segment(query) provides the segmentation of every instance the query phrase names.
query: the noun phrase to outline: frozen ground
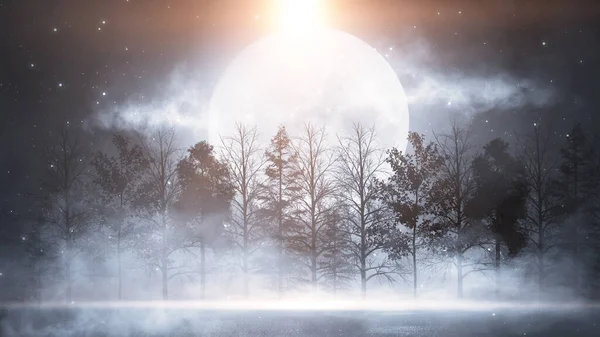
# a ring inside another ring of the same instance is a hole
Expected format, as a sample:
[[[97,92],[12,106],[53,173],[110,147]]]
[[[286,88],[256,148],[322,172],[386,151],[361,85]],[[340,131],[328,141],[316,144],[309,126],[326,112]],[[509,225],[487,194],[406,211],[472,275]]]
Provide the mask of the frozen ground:
[[[439,311],[431,310],[396,312],[353,311],[343,312],[287,311],[283,312],[265,311],[228,311],[136,309],[83,309],[67,311],[63,309],[21,309],[3,310],[1,336],[71,337],[122,336],[220,336],[368,336],[462,337],[473,336],[541,336],[545,337],[600,336],[600,311],[595,309],[575,310],[522,310],[504,309],[500,311],[483,310],[471,311]]]

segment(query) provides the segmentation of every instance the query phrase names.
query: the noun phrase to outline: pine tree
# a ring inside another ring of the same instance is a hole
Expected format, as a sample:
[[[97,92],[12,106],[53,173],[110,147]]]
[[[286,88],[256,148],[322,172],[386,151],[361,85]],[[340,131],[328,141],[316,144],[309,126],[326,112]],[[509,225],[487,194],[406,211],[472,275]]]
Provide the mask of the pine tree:
[[[285,127],[281,126],[278,130],[277,134],[271,140],[271,145],[266,151],[265,155],[267,161],[265,169],[265,174],[267,178],[262,188],[261,199],[263,202],[262,216],[268,222],[274,224],[274,228],[271,229],[271,234],[275,241],[277,255],[276,259],[277,289],[279,296],[282,296],[284,291],[284,280],[289,272],[286,267],[290,257],[286,255],[290,223],[292,220],[291,215],[292,205],[297,196],[298,188],[295,182],[299,175],[297,163],[297,155],[294,151],[291,145],[291,141],[288,136]]]
[[[181,191],[175,206],[177,214],[177,220],[188,225],[186,232],[190,242],[197,241],[200,248],[200,262],[201,296],[203,300],[206,295],[206,249],[218,243],[223,231],[223,225],[229,215],[230,204],[234,194],[229,172],[227,166],[216,158],[212,146],[205,142],[201,142],[188,149],[188,154],[178,164],[177,168],[178,176],[181,187]]]
[[[508,144],[498,138],[493,140],[484,146],[484,152],[476,157],[472,163],[473,174],[476,184],[476,189],[467,207],[467,215],[473,219],[485,221],[492,235],[492,240],[494,248],[494,268],[496,275],[496,288],[497,296],[499,292],[501,264],[503,259],[502,249],[504,245],[508,250],[507,257],[513,257],[523,249],[527,242],[526,234],[520,227],[520,221],[526,217],[526,207],[528,192],[525,180],[524,170],[508,151]]]

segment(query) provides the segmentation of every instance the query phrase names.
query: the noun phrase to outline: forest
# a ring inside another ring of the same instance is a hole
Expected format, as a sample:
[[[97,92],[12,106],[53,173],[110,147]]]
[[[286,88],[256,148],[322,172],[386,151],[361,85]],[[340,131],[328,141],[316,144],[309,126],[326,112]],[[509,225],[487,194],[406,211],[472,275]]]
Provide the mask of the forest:
[[[93,145],[93,134],[70,124],[56,130],[42,152],[45,166],[36,189],[27,193],[29,212],[18,214],[4,209],[1,223],[18,224],[18,231],[2,231],[2,244],[14,253],[0,276],[1,300],[22,302],[114,300],[283,298],[297,294],[322,292],[336,296],[367,297],[381,289],[396,289],[399,298],[425,297],[445,285],[453,298],[526,299],[569,297],[594,299],[600,295],[600,158],[594,150],[594,138],[578,123],[557,147],[551,140],[551,131],[534,123],[528,132],[509,141],[498,138],[481,145],[473,139],[470,123],[451,120],[447,128],[428,136],[410,131],[407,149],[381,149],[376,128],[358,124],[342,133],[306,123],[300,135],[291,136],[282,125],[267,145],[259,140],[260,128],[238,124],[234,134],[223,136],[219,145],[202,141],[188,148],[182,146],[175,129],[164,127],[145,132],[117,132],[110,135],[111,141],[100,149]]]

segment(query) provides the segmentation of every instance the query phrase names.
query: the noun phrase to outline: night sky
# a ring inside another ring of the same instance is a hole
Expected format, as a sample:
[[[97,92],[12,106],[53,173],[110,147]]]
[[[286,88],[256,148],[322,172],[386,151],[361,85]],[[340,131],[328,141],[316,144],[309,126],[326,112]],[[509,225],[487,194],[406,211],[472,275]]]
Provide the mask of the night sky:
[[[17,0],[0,2],[0,209],[8,213],[23,212],[28,209],[27,193],[36,188],[41,162],[40,151],[53,130],[65,123],[86,125],[98,147],[108,139],[90,123],[99,112],[117,110],[127,101],[143,108],[158,98],[162,99],[171,74],[176,68],[201,77],[202,90],[208,93],[229,61],[246,46],[269,31],[267,1],[225,0],[101,0]],[[497,83],[524,89],[521,98],[506,97],[481,106],[470,100],[454,105],[445,97],[429,97],[426,103],[411,102],[411,130],[426,132],[447,122],[444,117],[450,109],[467,111],[473,119],[480,135],[511,137],[514,131],[541,119],[556,128],[556,138],[563,137],[574,121],[579,121],[592,132],[600,120],[597,110],[600,100],[598,78],[600,74],[600,5],[593,1],[533,1],[529,0],[481,1],[463,1],[339,0],[331,4],[332,26],[357,36],[388,55],[407,91],[419,87],[421,75],[441,78],[444,85],[459,87],[474,94],[483,89],[477,83]],[[418,60],[418,70],[403,68],[392,60],[403,60],[406,55]],[[415,46],[426,46],[425,57],[420,59]]]

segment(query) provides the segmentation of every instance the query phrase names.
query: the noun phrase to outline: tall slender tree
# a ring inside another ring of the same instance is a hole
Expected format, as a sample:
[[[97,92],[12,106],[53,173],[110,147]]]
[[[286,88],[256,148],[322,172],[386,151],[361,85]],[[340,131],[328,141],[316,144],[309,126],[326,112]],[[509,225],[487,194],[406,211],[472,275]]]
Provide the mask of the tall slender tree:
[[[385,181],[380,182],[380,197],[393,213],[393,219],[379,228],[378,232],[387,252],[391,258],[398,260],[407,255],[411,257],[413,280],[413,295],[417,297],[418,281],[418,266],[417,259],[419,248],[431,241],[429,228],[433,215],[431,214],[432,190],[440,174],[444,159],[438,152],[437,145],[433,143],[425,144],[424,136],[414,132],[410,132],[408,138],[413,153],[404,153],[395,148],[389,151],[387,161],[391,168],[392,172],[391,176]]]
[[[267,162],[265,169],[266,178],[261,195],[261,199],[263,202],[263,216],[265,220],[275,225],[272,231],[272,235],[275,240],[277,256],[276,260],[277,280],[277,291],[281,297],[284,291],[284,280],[288,271],[286,260],[287,242],[286,238],[288,234],[290,225],[292,204],[297,196],[298,189],[294,182],[299,176],[297,161],[297,155],[292,148],[291,141],[284,126],[280,126],[277,133],[271,140],[270,147],[266,150],[265,154]]]
[[[325,128],[317,128],[310,124],[306,124],[302,134],[293,144],[294,152],[298,154],[297,169],[300,173],[295,183],[298,189],[298,199],[293,213],[294,227],[290,229],[290,246],[294,252],[306,258],[308,268],[310,272],[310,283],[314,291],[317,289],[320,277],[319,270],[319,261],[326,248],[323,238],[323,234],[327,226],[328,218],[332,216],[332,198],[334,194],[334,182],[330,174],[335,161],[333,152],[327,146],[327,136]]]
[[[356,267],[360,276],[362,296],[366,297],[367,287],[367,282],[375,277],[384,276],[390,277],[391,270],[388,271],[383,261],[375,261],[374,256],[384,246],[377,240],[373,239],[370,228],[379,226],[383,219],[383,204],[378,199],[377,178],[384,173],[382,169],[385,162],[385,153],[378,146],[376,139],[376,133],[373,127],[368,128],[360,124],[355,124],[349,134],[338,138],[338,157],[336,171],[337,192],[348,211],[346,219],[353,241],[352,250],[355,255]]]
[[[344,202],[338,201],[330,217],[323,232],[323,240],[325,244],[325,250],[320,261],[319,266],[323,281],[324,288],[329,289],[335,295],[340,291],[349,289],[357,274],[356,265],[356,257],[353,251],[353,243],[350,228],[345,216],[346,212]]]
[[[471,161],[473,157],[473,151],[472,134],[470,126],[462,125],[455,119],[451,124],[449,132],[445,134],[435,136],[440,153],[444,158],[440,178],[432,189],[432,212],[436,219],[431,229],[435,236],[440,238],[436,244],[440,252],[448,255],[452,258],[457,271],[457,293],[459,298],[463,297],[463,288],[464,278],[469,274],[481,269],[479,263],[466,263],[465,254],[475,248],[479,248],[484,236],[483,229],[478,226],[476,222],[470,220],[465,212],[466,206],[473,194],[475,187],[471,166]]]
[[[261,176],[265,163],[265,159],[263,155],[263,150],[260,146],[256,127],[250,128],[237,123],[234,134],[222,139],[222,157],[228,167],[236,195],[232,202],[232,214],[229,225],[226,229],[232,237],[233,241],[241,253],[241,261],[240,265],[243,278],[243,292],[245,297],[249,297],[249,278],[253,268],[251,259],[260,247],[260,243],[264,242],[265,228],[260,221],[259,212],[259,201],[263,177]]]
[[[547,271],[547,256],[556,246],[556,241],[551,237],[555,234],[557,227],[557,215],[562,207],[553,190],[556,170],[558,163],[558,158],[553,153],[550,141],[550,132],[544,130],[538,123],[534,123],[532,132],[519,140],[519,150],[517,156],[518,160],[525,166],[525,179],[529,193],[527,199],[527,215],[528,237],[535,250],[538,287],[540,291],[544,288]]]
[[[175,208],[178,214],[178,220],[188,223],[191,227],[188,232],[191,240],[197,240],[200,250],[200,262],[201,296],[203,300],[206,296],[206,249],[219,243],[219,238],[222,234],[224,221],[229,217],[230,204],[234,194],[227,165],[216,158],[212,146],[205,142],[201,142],[188,149],[187,155],[178,164],[177,169],[181,190]]]
[[[568,252],[572,258],[574,270],[571,275],[575,278],[575,282],[578,292],[583,295],[587,291],[588,279],[592,278],[589,272],[589,265],[595,253],[593,235],[594,230],[591,210],[594,205],[590,203],[598,187],[595,172],[597,163],[594,150],[590,141],[590,136],[586,134],[580,124],[576,124],[568,134],[565,146],[560,150],[561,160],[559,167],[559,174],[553,186],[559,200],[564,207],[565,214],[568,218],[570,225],[561,227],[562,247],[564,252]]]
[[[131,139],[123,135],[115,134],[112,139],[112,143],[116,151],[116,155],[111,156],[103,152],[96,153],[91,162],[95,170],[93,184],[97,187],[99,192],[96,199],[96,206],[99,211],[99,215],[107,224],[116,242],[118,293],[118,299],[122,300],[123,276],[122,255],[128,238],[135,228],[130,220],[133,215],[133,203],[136,197],[143,178],[143,173],[147,168],[148,162],[140,145],[131,145]]]
[[[173,207],[178,198],[180,191],[177,173],[177,165],[181,156],[174,130],[165,127],[156,130],[148,136],[139,135],[139,139],[143,153],[149,162],[144,175],[144,180],[136,196],[134,203],[137,210],[137,215],[144,220],[148,226],[142,233],[138,232],[137,247],[149,265],[161,273],[162,297],[165,301],[169,295],[168,281],[181,274],[180,266],[175,265],[171,257],[177,251],[188,247],[187,241],[182,240],[186,237],[176,230],[176,225],[173,218]]]
[[[53,227],[50,239],[55,241],[60,248],[64,281],[64,300],[68,303],[72,303],[72,293],[74,278],[73,265],[77,254],[81,251],[86,249],[86,240],[89,236],[90,212],[83,199],[87,187],[90,158],[90,153],[81,140],[81,135],[75,130],[66,125],[58,134],[54,142],[49,144],[44,153],[46,164],[45,173],[42,180],[41,190],[43,194],[43,204],[39,206],[43,211],[44,222]]]

